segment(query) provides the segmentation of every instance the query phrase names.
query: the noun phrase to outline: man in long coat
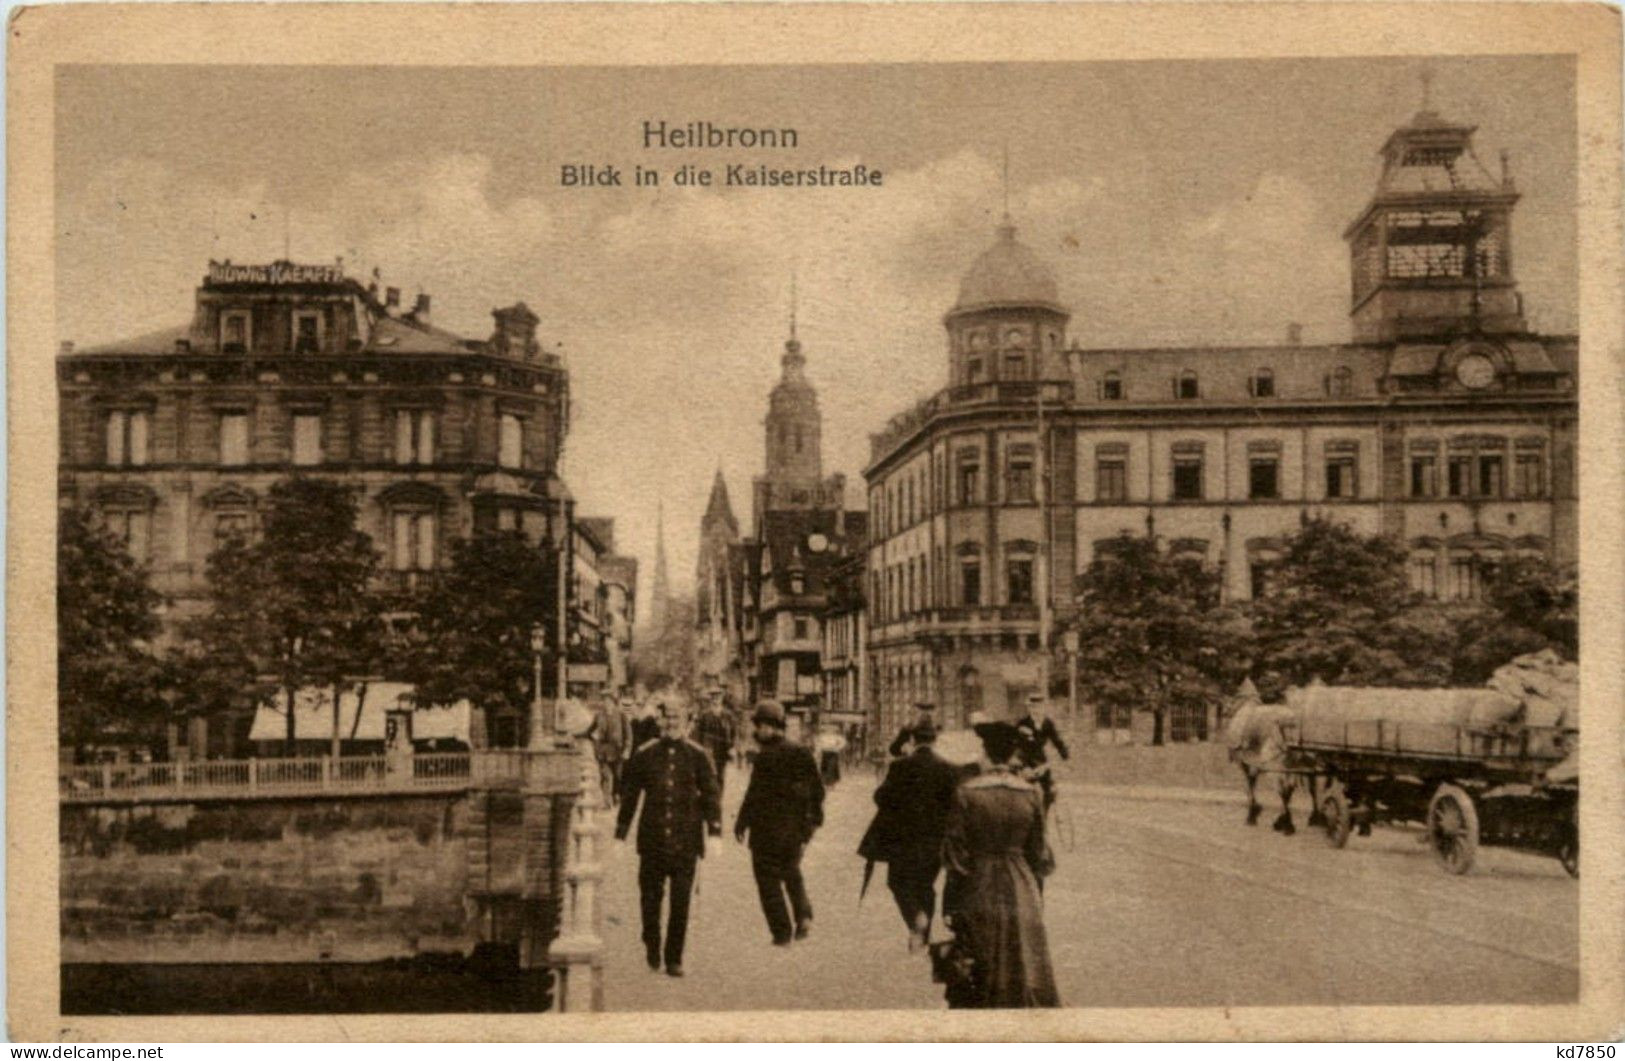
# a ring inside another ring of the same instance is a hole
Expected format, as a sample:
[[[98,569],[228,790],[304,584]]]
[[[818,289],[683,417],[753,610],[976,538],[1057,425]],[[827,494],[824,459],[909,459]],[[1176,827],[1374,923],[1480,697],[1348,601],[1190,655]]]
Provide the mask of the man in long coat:
[[[725,774],[735,737],[732,718],[723,706],[720,691],[709,694],[707,703],[696,721],[694,739],[711,754],[720,790],[725,786]]]
[[[733,835],[742,843],[748,833],[754,874],[762,907],[774,945],[788,946],[793,938],[802,939],[810,933],[813,912],[799,865],[806,845],[823,820],[824,791],[817,765],[807,747],[785,741],[786,722],[783,707],[765,702],[753,714],[758,751],[749,784],[737,816]]]
[[[682,710],[669,702],[662,710],[663,735],[640,746],[627,763],[622,776],[622,798],[616,828],[616,840],[625,840],[640,803],[642,807],[637,836],[643,940],[650,969],[659,969],[663,957],[667,974],[681,977],[691,893],[699,857],[703,857],[706,835],[721,836],[720,794],[709,753],[685,739],[687,720]],[[660,913],[668,880],[670,885],[670,904],[663,949]]]
[[[934,746],[937,730],[929,718],[913,726],[913,754],[894,762],[873,797],[879,809],[872,831],[876,839],[875,860],[888,862],[887,883],[910,934],[910,951],[916,950],[927,942],[936,902],[935,883],[941,868],[941,850],[946,822],[961,775],[959,769],[936,754]]]

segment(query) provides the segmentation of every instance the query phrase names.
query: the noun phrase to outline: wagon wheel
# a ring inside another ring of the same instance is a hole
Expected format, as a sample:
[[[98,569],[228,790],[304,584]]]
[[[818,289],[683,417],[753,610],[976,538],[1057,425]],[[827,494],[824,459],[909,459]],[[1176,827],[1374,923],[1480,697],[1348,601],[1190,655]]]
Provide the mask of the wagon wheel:
[[[1447,871],[1453,874],[1464,874],[1471,868],[1475,859],[1479,840],[1479,826],[1477,812],[1469,795],[1457,786],[1445,783],[1439,786],[1429,803],[1427,820],[1429,839],[1441,863]]]
[[[1565,836],[1558,849],[1557,856],[1564,869],[1571,877],[1578,879],[1580,870],[1578,856],[1579,837],[1576,825],[1572,821],[1564,824]]]
[[[1334,848],[1342,849],[1348,841],[1352,825],[1351,812],[1347,796],[1341,786],[1333,785],[1322,797],[1319,808],[1323,819],[1323,826],[1328,843]]]

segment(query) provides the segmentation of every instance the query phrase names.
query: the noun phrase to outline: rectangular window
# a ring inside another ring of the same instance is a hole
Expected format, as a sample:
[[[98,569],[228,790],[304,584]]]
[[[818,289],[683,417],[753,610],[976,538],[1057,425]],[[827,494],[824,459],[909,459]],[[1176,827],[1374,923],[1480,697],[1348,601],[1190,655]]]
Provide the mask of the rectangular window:
[[[1176,379],[1175,392],[1176,397],[1183,400],[1194,399],[1199,397],[1198,379],[1194,373],[1186,372]]]
[[[503,414],[500,423],[500,443],[499,462],[502,467],[511,468],[523,468],[523,422],[520,417],[512,414]]]
[[[1515,483],[1518,497],[1535,498],[1544,496],[1545,491],[1542,454],[1538,452],[1521,451],[1516,454],[1515,475]]]
[[[1173,459],[1173,491],[1172,496],[1174,500],[1200,500],[1203,496],[1203,463],[1201,455],[1189,454],[1176,454]]]
[[[1474,558],[1470,556],[1459,556],[1450,558],[1447,573],[1447,599],[1456,600],[1475,600],[1481,597],[1481,588],[1478,567]]]
[[[1449,497],[1456,498],[1469,496],[1471,487],[1472,467],[1472,458],[1467,456],[1452,456],[1448,459],[1447,470],[1447,492]]]
[[[106,427],[106,463],[117,466],[142,466],[148,463],[148,445],[150,421],[150,414],[144,411],[120,411],[109,412]]]
[[[247,311],[226,312],[221,319],[221,348],[223,353],[238,354],[247,352],[251,339],[251,316]]]
[[[249,528],[248,515],[244,512],[220,512],[214,518],[214,540],[217,548],[233,540],[246,540]]]
[[[1410,460],[1410,497],[1429,498],[1437,495],[1437,460],[1433,455],[1412,456]]]
[[[1012,558],[1007,561],[1008,591],[1008,602],[1013,605],[1032,604],[1034,599],[1033,560],[1026,557]]]
[[[149,559],[151,515],[149,511],[129,510],[107,512],[105,522],[113,533],[124,545],[130,556],[139,563],[144,563]]]
[[[808,619],[801,617],[794,618],[794,638],[797,640],[807,640],[811,635],[810,623]]]
[[[1249,464],[1249,498],[1254,499],[1275,499],[1279,497],[1279,460],[1273,457],[1251,457]]]
[[[1103,400],[1121,400],[1123,396],[1123,387],[1121,378],[1114,373],[1109,373],[1103,380],[1101,386],[1101,393]]]
[[[433,465],[435,457],[435,415],[431,410],[396,410],[395,460],[397,464]]]
[[[1413,591],[1430,598],[1437,598],[1436,562],[1432,556],[1413,556],[1408,564],[1409,586]]]
[[[1268,592],[1272,570],[1273,562],[1264,560],[1252,560],[1249,566],[1249,579],[1251,599],[1258,600],[1265,596]]]
[[[1097,459],[1096,472],[1096,500],[1102,502],[1121,502],[1126,500],[1126,460],[1122,457],[1103,457]]]
[[[965,560],[961,564],[962,603],[966,606],[979,606],[981,602],[981,567],[978,560]]]
[[[973,451],[966,451],[959,454],[957,473],[957,493],[959,505],[971,505],[979,502],[979,456]]]
[[[1006,501],[1010,503],[1028,503],[1034,501],[1034,451],[1032,446],[1023,445],[1010,447],[1007,457]]]
[[[293,344],[295,353],[316,353],[320,352],[321,328],[321,316],[319,312],[301,311],[294,314]]]
[[[1481,455],[1478,459],[1478,471],[1477,492],[1479,497],[1498,498],[1503,495],[1504,459],[1501,455]]]
[[[246,413],[224,413],[219,418],[219,456],[221,464],[227,466],[241,466],[248,463],[248,418]]]
[[[1354,457],[1347,456],[1335,456],[1326,461],[1326,496],[1330,499],[1347,499],[1357,496],[1357,463]]]
[[[1253,393],[1256,398],[1269,398],[1274,396],[1274,378],[1272,374],[1260,372],[1253,377]]]
[[[293,418],[293,464],[300,466],[319,465],[323,460],[321,438],[321,417],[316,414],[296,414]]]
[[[430,512],[398,512],[394,513],[392,524],[393,536],[391,560],[393,568],[398,571],[426,571],[434,569],[436,552],[436,516]]]

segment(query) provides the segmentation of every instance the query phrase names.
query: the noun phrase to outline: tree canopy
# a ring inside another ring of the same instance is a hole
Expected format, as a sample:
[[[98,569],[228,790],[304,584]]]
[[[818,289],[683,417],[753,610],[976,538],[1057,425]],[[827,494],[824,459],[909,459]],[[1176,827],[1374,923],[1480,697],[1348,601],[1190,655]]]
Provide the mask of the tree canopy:
[[[323,688],[335,694],[358,678],[375,673],[380,663],[384,631],[382,603],[373,584],[380,559],[370,537],[356,528],[356,501],[348,487],[323,480],[295,478],[274,483],[267,494],[258,538],[229,540],[211,555],[207,569],[209,611],[185,624],[184,668],[192,677],[193,701],[202,707],[219,709],[246,696],[272,700],[285,715],[289,751],[296,739],[294,700],[299,689]]]
[[[158,611],[163,599],[150,585],[146,570],[133,559],[121,540],[86,511],[71,507],[59,513],[57,571],[58,668],[59,735],[64,747],[77,747],[103,740],[155,740],[161,737],[166,708],[160,693],[165,678],[153,645],[162,625]]]
[[[557,643],[554,634],[558,624],[557,555],[514,532],[502,532],[453,542],[448,567],[415,603],[416,621],[398,649],[397,664],[402,679],[414,683],[419,704],[444,706],[465,699],[488,710],[505,709],[526,718],[534,689],[534,655],[531,644],[532,629],[540,623],[549,650]],[[556,662],[551,651],[544,653],[545,681],[554,680]]]
[[[1152,539],[1124,535],[1079,577],[1079,677],[1094,702],[1118,708],[1149,710],[1153,716],[1153,744],[1162,744],[1166,713],[1175,706],[1202,708],[1225,697],[1245,673],[1251,647],[1245,619],[1237,610],[1221,604],[1220,575],[1203,567],[1198,560],[1167,555]]]

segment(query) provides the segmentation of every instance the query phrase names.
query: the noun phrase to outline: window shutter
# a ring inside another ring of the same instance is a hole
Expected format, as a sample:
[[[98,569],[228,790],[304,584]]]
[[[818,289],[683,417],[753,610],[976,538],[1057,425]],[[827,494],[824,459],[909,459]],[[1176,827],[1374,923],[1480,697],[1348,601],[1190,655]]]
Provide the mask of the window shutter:
[[[435,447],[435,416],[432,412],[424,411],[419,414],[418,453],[417,452],[418,463],[427,465],[434,463]]]
[[[393,517],[393,527],[392,556],[394,569],[400,571],[409,570],[411,566],[412,551],[411,546],[411,515],[404,512],[396,512]]]
[[[398,410],[396,414],[396,431],[395,452],[396,464],[410,464],[413,458],[412,439],[412,410]]]

